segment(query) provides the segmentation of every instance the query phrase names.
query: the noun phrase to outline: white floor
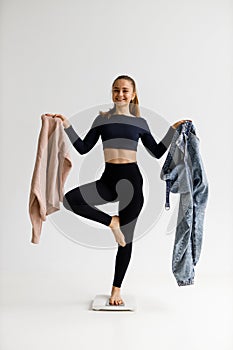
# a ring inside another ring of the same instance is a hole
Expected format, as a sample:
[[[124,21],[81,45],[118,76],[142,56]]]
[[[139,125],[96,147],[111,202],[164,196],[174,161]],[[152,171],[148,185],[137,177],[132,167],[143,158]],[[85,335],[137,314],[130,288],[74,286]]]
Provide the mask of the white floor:
[[[193,350],[214,349],[228,350],[233,349],[233,340],[232,285],[227,276],[218,280],[200,276],[196,280],[196,285],[183,287],[171,285],[171,281],[160,280],[157,287],[148,285],[148,281],[137,286],[129,285],[122,290],[122,298],[127,293],[135,295],[138,309],[134,312],[93,311],[90,307],[95,294],[108,294],[109,290],[98,290],[90,283],[86,282],[82,285],[74,275],[43,274],[1,273],[0,309],[0,350],[41,350],[54,349],[58,350],[89,349],[156,349],[163,350],[186,349]]]

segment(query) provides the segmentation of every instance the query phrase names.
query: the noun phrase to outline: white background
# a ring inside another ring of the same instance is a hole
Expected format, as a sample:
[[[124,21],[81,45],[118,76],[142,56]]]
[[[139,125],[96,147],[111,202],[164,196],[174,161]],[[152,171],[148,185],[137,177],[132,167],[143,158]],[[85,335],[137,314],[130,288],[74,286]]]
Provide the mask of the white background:
[[[1,296],[2,314],[0,327],[0,349],[39,349],[62,348],[69,342],[69,350],[79,346],[83,349],[92,348],[87,325],[77,338],[71,335],[69,326],[62,336],[59,332],[51,339],[51,333],[36,319],[32,324],[25,314],[25,326],[30,328],[31,341],[19,331],[20,319],[30,302],[31,307],[41,298],[45,301],[51,290],[58,292],[56,305],[59,309],[59,290],[67,286],[67,303],[76,294],[77,301],[83,294],[89,301],[96,294],[110,292],[115,260],[115,250],[95,250],[76,244],[59,233],[48,219],[43,225],[40,245],[31,244],[31,226],[28,210],[29,191],[41,123],[40,114],[45,113],[61,113],[69,118],[76,113],[97,105],[111,103],[111,84],[118,75],[127,74],[135,78],[140,104],[164,117],[171,124],[183,118],[193,119],[200,142],[201,153],[209,182],[209,198],[205,217],[204,238],[200,261],[197,266],[195,286],[178,288],[171,271],[171,257],[174,235],[167,236],[162,226],[135,243],[129,267],[125,277],[124,290],[142,298],[142,303],[151,295],[148,312],[154,301],[158,307],[154,314],[159,310],[159,299],[168,293],[163,302],[174,308],[173,325],[168,325],[170,315],[167,319],[160,310],[161,319],[157,319],[159,325],[163,325],[164,338],[153,337],[153,322],[149,333],[141,341],[148,349],[151,342],[159,349],[171,348],[168,339],[173,336],[172,348],[182,348],[191,339],[190,349],[200,349],[199,340],[208,346],[208,341],[213,341],[212,348],[230,349],[232,345],[230,322],[232,303],[230,296],[227,304],[221,304],[232,292],[233,259],[232,254],[232,162],[233,30],[232,1],[221,0],[215,1],[202,0],[190,1],[173,0],[117,1],[14,1],[1,1],[1,168],[1,234],[0,238]],[[125,335],[120,328],[118,336],[137,347],[141,342],[131,333],[140,330],[142,317],[137,313],[138,322],[128,334],[129,324],[125,323]],[[197,326],[205,316],[205,326],[210,322],[214,328],[200,334],[202,328],[189,334],[187,322],[191,322],[190,327]],[[213,312],[211,317],[199,309],[203,294],[212,300],[207,312]],[[103,339],[106,331],[111,326],[100,318],[98,322]],[[82,156],[72,150],[73,163],[80,161]],[[170,295],[176,295],[180,303],[179,308]],[[218,300],[220,304],[216,314],[213,309]],[[211,294],[219,289],[219,299]],[[96,346],[101,346],[101,337],[96,339]],[[95,323],[89,328],[91,335],[95,328]],[[16,332],[16,337],[12,339],[12,327]],[[188,304],[182,305],[182,294]],[[110,328],[113,337],[117,328]],[[147,152],[140,150],[140,158]],[[113,345],[121,346],[121,339]],[[180,311],[184,312],[181,324]],[[105,346],[114,346],[108,341]],[[151,157],[151,164],[157,161]],[[195,311],[195,318],[190,314]],[[216,338],[211,338],[212,331]]]

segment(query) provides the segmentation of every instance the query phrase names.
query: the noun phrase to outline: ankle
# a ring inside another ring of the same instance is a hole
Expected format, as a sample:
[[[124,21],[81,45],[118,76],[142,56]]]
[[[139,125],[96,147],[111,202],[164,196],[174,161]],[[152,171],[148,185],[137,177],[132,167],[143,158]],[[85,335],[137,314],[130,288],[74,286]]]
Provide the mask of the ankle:
[[[121,288],[120,287],[112,286],[112,290],[119,290],[119,292]]]
[[[109,227],[111,227],[113,223],[114,219],[113,221],[113,216],[109,225]]]
[[[109,227],[111,227],[115,226],[118,221],[116,216],[113,216],[109,225]]]

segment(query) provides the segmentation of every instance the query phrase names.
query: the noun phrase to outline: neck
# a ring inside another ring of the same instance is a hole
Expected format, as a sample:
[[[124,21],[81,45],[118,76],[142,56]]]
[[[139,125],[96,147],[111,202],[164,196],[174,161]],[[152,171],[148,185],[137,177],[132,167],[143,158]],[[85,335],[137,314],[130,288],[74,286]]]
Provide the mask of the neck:
[[[122,106],[123,107],[117,106],[116,107],[115,113],[118,114],[122,114],[129,115],[131,114],[129,110],[129,107],[127,106],[128,107]]]

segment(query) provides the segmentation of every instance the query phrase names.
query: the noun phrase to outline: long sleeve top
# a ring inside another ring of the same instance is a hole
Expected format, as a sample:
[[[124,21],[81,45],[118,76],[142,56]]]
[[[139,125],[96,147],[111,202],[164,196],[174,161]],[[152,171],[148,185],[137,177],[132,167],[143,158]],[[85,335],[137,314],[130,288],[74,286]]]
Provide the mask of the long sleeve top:
[[[160,158],[166,151],[171,142],[175,130],[171,125],[162,140],[158,144],[152,135],[148,124],[145,118],[141,117],[133,117],[120,114],[116,114],[109,118],[99,115],[95,118],[89,130],[83,140],[82,140],[74,129],[72,125],[64,129],[70,140],[75,148],[80,154],[84,154],[90,151],[96,144],[101,135],[103,145],[103,149],[107,148],[137,150],[138,140],[140,138],[147,151],[155,158]]]

